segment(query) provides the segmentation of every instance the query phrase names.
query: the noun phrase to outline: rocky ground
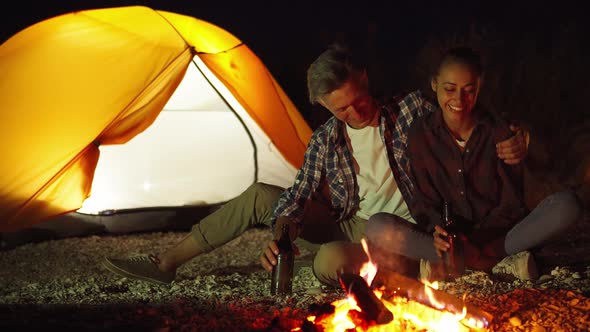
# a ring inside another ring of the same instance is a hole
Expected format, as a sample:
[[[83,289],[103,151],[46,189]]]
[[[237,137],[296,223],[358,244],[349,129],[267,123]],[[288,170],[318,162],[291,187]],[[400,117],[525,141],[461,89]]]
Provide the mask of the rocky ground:
[[[314,277],[309,267],[303,264],[294,280],[294,295],[285,298],[269,296],[269,274],[258,265],[258,253],[269,238],[268,230],[253,229],[223,247],[195,259],[181,268],[174,283],[166,286],[154,285],[118,277],[103,268],[99,263],[104,255],[123,256],[153,253],[166,249],[180,240],[187,232],[156,232],[120,235],[100,235],[62,239],[22,245],[9,250],[0,251],[0,329],[4,331],[63,329],[78,331],[115,330],[136,331],[287,331],[302,325],[312,308],[346,297],[342,290],[323,287]],[[590,222],[587,217],[568,237],[567,241],[550,246],[538,254],[538,261],[545,266],[539,281],[529,282],[499,280],[483,272],[473,272],[452,283],[442,283],[440,289],[458,296],[492,314],[495,318],[489,331],[590,331]]]

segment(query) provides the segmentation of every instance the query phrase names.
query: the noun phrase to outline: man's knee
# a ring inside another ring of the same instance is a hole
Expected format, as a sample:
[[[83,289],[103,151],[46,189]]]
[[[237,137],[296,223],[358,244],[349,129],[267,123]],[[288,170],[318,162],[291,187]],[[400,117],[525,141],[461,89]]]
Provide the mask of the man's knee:
[[[246,191],[248,195],[253,195],[257,201],[265,202],[269,202],[273,204],[277,201],[282,193],[285,189],[278,186],[260,182],[256,182],[251,185]]]
[[[313,267],[314,274],[318,279],[322,283],[336,287],[339,287],[339,277],[340,273],[358,273],[359,265],[364,261],[368,261],[363,252],[360,244],[355,244],[347,242],[331,242],[322,245],[314,258]]]

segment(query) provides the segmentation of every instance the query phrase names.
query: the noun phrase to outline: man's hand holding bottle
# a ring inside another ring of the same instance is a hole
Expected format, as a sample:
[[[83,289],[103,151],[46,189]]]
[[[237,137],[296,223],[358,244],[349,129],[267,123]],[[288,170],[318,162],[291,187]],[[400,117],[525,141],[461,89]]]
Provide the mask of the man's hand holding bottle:
[[[300,255],[300,251],[293,241],[298,235],[299,227],[288,218],[282,217],[277,219],[275,226],[274,231],[273,239],[268,242],[266,247],[263,250],[260,260],[261,264],[266,271],[272,272],[273,268],[277,263],[277,257],[279,253],[279,247],[277,242],[281,235],[282,228],[283,224],[288,223],[289,225],[289,232],[293,250],[296,256]]]

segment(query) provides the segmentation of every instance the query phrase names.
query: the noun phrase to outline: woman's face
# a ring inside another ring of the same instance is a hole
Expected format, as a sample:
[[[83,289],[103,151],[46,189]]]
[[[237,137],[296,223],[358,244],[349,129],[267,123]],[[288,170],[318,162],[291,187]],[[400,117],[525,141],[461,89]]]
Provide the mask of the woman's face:
[[[452,120],[458,120],[471,117],[472,111],[476,103],[480,85],[480,77],[467,65],[459,63],[449,63],[440,68],[438,75],[431,82],[431,87],[437,96],[437,100],[445,118]]]

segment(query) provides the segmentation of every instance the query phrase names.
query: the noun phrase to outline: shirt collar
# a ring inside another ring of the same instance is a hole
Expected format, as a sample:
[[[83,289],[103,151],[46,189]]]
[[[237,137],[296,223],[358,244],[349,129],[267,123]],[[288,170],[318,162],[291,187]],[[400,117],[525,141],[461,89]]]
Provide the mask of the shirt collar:
[[[475,128],[481,125],[486,126],[492,126],[493,120],[490,113],[485,112],[480,108],[476,107],[473,111],[475,116]],[[430,127],[434,130],[442,130],[440,129],[446,130],[446,124],[443,117],[441,107],[437,107],[431,118]]]
[[[331,120],[333,120],[334,124],[330,131],[330,136],[335,144],[340,143],[345,143],[346,139],[344,133],[346,130],[346,123],[332,116]],[[379,113],[379,128],[383,122],[382,117],[387,113],[385,109],[385,105],[378,105]]]

